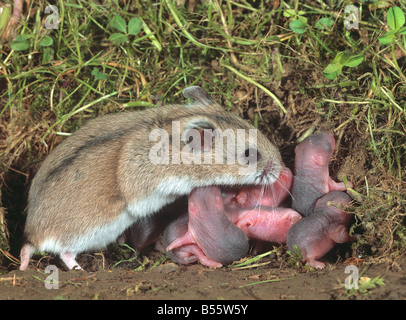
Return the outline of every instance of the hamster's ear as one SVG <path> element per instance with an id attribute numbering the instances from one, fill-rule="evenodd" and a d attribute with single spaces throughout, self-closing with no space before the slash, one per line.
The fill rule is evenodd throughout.
<path id="1" fill-rule="evenodd" d="M 219 110 L 224 111 L 220 105 L 202 88 L 199 86 L 193 86 L 186 88 L 183 90 L 183 94 L 185 98 L 189 98 L 192 99 L 197 103 L 194 105 L 190 105 L 186 107 L 192 108 L 196 106 L 200 106 L 209 107 L 216 111 L 216 110 L 221 111 Z"/>
<path id="2" fill-rule="evenodd" d="M 185 98 L 188 98 L 193 99 L 198 103 L 205 106 L 210 105 L 216 103 L 212 98 L 204 89 L 199 86 L 193 86 L 186 88 L 183 90 L 183 94 Z"/>
<path id="3" fill-rule="evenodd" d="M 193 120 L 186 124 L 182 135 L 182 139 L 183 143 L 195 153 L 198 152 L 206 152 L 212 149 L 213 144 L 213 140 L 216 136 L 216 132 L 213 124 L 209 121 L 201 119 L 202 120 Z"/>

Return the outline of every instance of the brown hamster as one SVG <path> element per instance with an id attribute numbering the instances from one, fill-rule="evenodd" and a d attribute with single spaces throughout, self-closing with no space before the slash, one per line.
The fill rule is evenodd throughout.
<path id="1" fill-rule="evenodd" d="M 74 257 L 79 253 L 103 248 L 117 239 L 125 230 L 139 219 L 154 214 L 164 206 L 189 193 L 195 188 L 213 185 L 247 185 L 272 184 L 278 177 L 283 165 L 278 149 L 263 135 L 251 125 L 234 114 L 227 112 L 200 87 L 192 86 L 183 91 L 184 97 L 196 100 L 190 105 L 170 105 L 133 112 L 126 112 L 100 117 L 90 121 L 55 148 L 42 164 L 33 181 L 29 192 L 27 218 L 24 233 L 24 244 L 21 250 L 21 270 L 25 269 L 33 252 L 37 250 L 59 255 L 69 269 L 80 268 Z"/>

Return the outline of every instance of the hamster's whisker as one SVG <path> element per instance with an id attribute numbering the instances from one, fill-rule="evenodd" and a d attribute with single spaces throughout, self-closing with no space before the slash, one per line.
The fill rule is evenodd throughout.
<path id="1" fill-rule="evenodd" d="M 293 195 L 290 190 L 286 185 L 279 181 L 277 181 L 282 188 L 286 191 L 287 191 L 290 196 L 292 197 Z"/>
<path id="2" fill-rule="evenodd" d="M 256 211 L 257 209 L 257 218 L 259 221 L 260 215 L 261 205 L 262 197 L 263 199 L 265 185 L 262 185 L 261 183 L 261 189 L 259 199 L 258 197 L 257 202 L 254 208 Z"/>
<path id="3" fill-rule="evenodd" d="M 254 208 L 254 209 L 258 209 L 259 212 L 261 209 L 261 202 L 263 198 L 265 189 L 265 185 L 262 185 L 261 183 L 261 189 L 259 199 L 258 197 L 257 202 Z"/>
<path id="4" fill-rule="evenodd" d="M 271 184 L 269 187 L 271 191 L 271 195 L 272 197 L 273 203 L 276 203 L 276 199 L 275 190 L 274 184 Z M 274 206 L 271 210 L 272 214 L 275 215 L 276 210 Z M 278 180 L 275 182 L 276 183 Z"/>

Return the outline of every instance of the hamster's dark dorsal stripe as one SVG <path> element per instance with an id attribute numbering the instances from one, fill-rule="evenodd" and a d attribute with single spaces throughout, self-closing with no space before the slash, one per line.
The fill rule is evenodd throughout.
<path id="1" fill-rule="evenodd" d="M 133 130 L 135 128 L 129 128 L 125 130 L 118 130 L 104 135 L 98 136 L 91 136 L 91 138 L 86 141 L 81 145 L 74 150 L 69 157 L 63 159 L 56 167 L 49 171 L 45 178 L 45 182 L 49 182 L 51 179 L 60 174 L 65 170 L 66 170 L 68 166 L 72 165 L 77 158 L 81 155 L 89 150 L 99 146 L 121 138 Z"/>

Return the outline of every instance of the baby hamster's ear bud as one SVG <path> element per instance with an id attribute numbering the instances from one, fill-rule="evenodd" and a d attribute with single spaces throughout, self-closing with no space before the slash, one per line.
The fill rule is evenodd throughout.
<path id="1" fill-rule="evenodd" d="M 206 120 L 194 120 L 187 124 L 184 131 L 182 136 L 182 140 L 186 146 L 190 148 L 194 152 L 206 152 L 212 149 L 213 139 L 215 138 L 216 132 L 212 123 Z"/>

